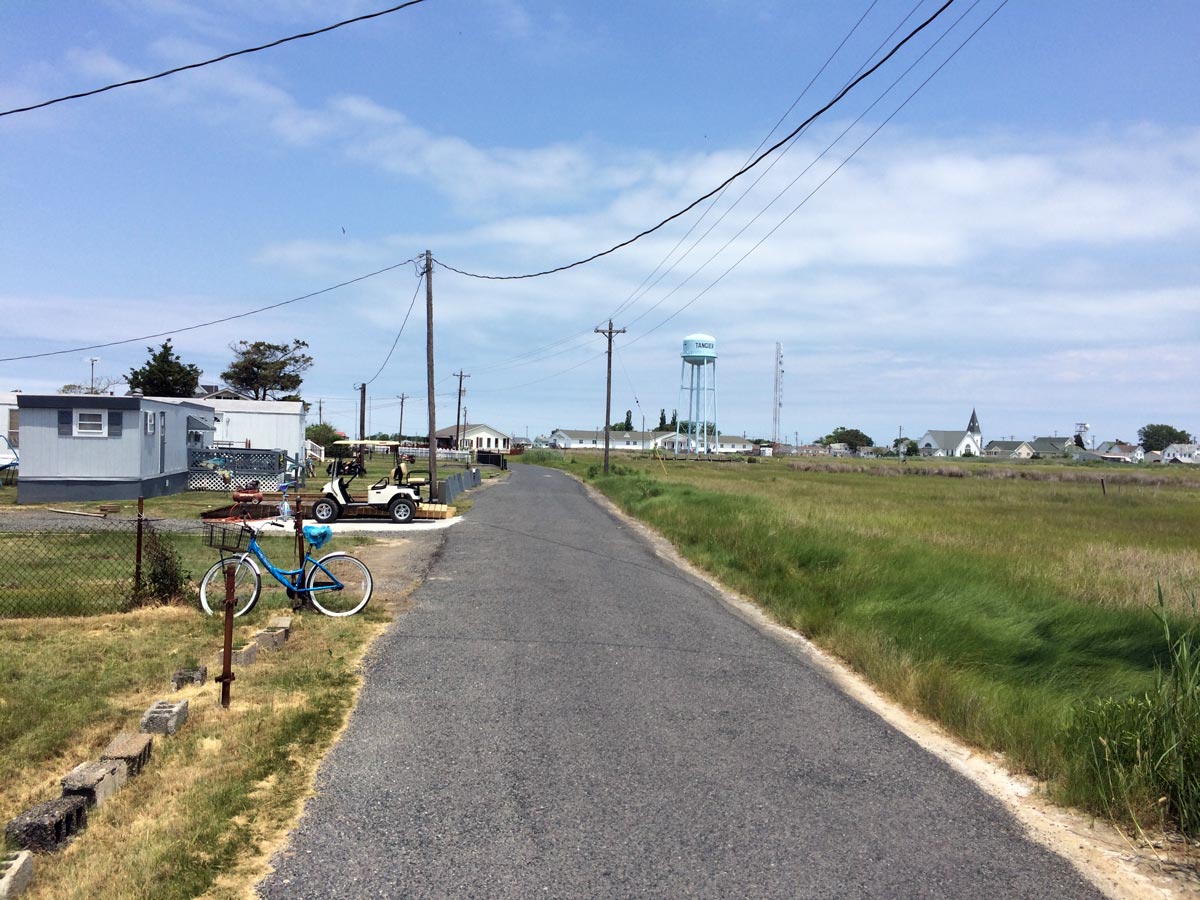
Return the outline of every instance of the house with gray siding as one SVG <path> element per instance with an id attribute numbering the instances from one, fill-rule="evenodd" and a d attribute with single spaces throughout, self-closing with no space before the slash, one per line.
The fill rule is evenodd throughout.
<path id="1" fill-rule="evenodd" d="M 18 482 L 18 503 L 136 499 L 178 493 L 187 489 L 189 432 L 194 446 L 213 430 L 214 411 L 201 404 L 185 401 L 128 396 L 82 395 L 35 395 L 17 394 L 22 471 Z"/>

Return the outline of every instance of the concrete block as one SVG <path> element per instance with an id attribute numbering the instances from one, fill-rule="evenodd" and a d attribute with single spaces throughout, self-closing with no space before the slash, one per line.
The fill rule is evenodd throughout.
<path id="1" fill-rule="evenodd" d="M 232 666 L 243 666 L 255 664 L 257 657 L 257 643 L 251 643 L 238 650 L 234 650 L 232 654 Z M 220 651 L 217 656 L 214 668 L 218 671 L 223 671 L 224 657 L 224 652 Z"/>
<path id="2" fill-rule="evenodd" d="M 90 807 L 101 805 L 118 791 L 126 783 L 128 772 L 128 763 L 124 760 L 102 760 L 82 763 L 61 779 L 63 796 L 82 795 Z"/>
<path id="3" fill-rule="evenodd" d="M 33 872 L 33 861 L 32 854 L 26 850 L 16 852 L 11 852 L 0 854 L 0 900 L 9 900 L 16 897 L 24 891 L 31 881 Z"/>
<path id="4" fill-rule="evenodd" d="M 172 684 L 175 690 L 179 690 L 186 684 L 202 685 L 206 683 L 208 668 L 202 665 L 193 669 L 178 669 L 171 677 Z"/>
<path id="5" fill-rule="evenodd" d="M 269 619 L 266 628 L 269 630 L 282 630 L 284 633 L 284 640 L 290 639 L 290 632 L 292 624 L 292 616 L 274 616 Z"/>
<path id="6" fill-rule="evenodd" d="M 140 731 L 146 733 L 170 735 L 175 733 L 186 723 L 188 716 L 188 700 L 183 700 L 175 702 L 165 700 L 157 702 L 147 709 L 141 720 Z"/>
<path id="7" fill-rule="evenodd" d="M 268 629 L 258 632 L 255 636 L 255 644 L 265 650 L 272 651 L 278 650 L 282 648 L 286 641 L 286 634 L 282 629 Z"/>
<path id="8" fill-rule="evenodd" d="M 121 760 L 127 763 L 127 772 L 129 777 L 134 777 L 138 775 L 149 760 L 152 748 L 152 738 L 147 734 L 139 734 L 124 732 L 117 735 L 101 755 L 101 760 Z"/>
<path id="9" fill-rule="evenodd" d="M 79 831 L 85 828 L 87 823 L 86 800 L 80 796 L 70 796 L 44 802 L 29 809 L 8 822 L 6 828 L 6 838 L 9 845 L 37 852 L 52 852 L 62 847 Z"/>

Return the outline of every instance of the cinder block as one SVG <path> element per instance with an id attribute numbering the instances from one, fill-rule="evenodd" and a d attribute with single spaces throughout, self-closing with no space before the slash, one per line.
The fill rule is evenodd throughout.
<path id="1" fill-rule="evenodd" d="M 255 664 L 257 657 L 257 643 L 251 643 L 238 650 L 234 650 L 232 654 L 232 666 L 243 666 Z M 223 671 L 224 656 L 224 652 L 220 651 L 217 655 L 214 668 L 219 671 Z"/>
<path id="2" fill-rule="evenodd" d="M 80 796 L 70 796 L 44 802 L 33 807 L 9 821 L 6 827 L 6 838 L 9 845 L 37 852 L 52 852 L 63 846 L 79 831 L 87 826 L 86 800 Z"/>
<path id="3" fill-rule="evenodd" d="M 150 757 L 152 746 L 152 738 L 147 734 L 139 734 L 124 732 L 117 735 L 101 755 L 101 760 L 121 760 L 127 763 L 127 772 L 129 777 L 134 777 L 140 774 Z"/>
<path id="4" fill-rule="evenodd" d="M 292 616 L 274 616 L 268 620 L 266 628 L 269 630 L 280 630 L 284 632 L 284 640 L 290 639 L 290 632 L 292 624 Z"/>
<path id="5" fill-rule="evenodd" d="M 123 759 L 114 760 L 110 759 L 80 764 L 61 779 L 63 796 L 83 796 L 89 806 L 97 806 L 102 804 L 119 790 L 126 783 L 128 772 L 128 763 Z"/>
<path id="6" fill-rule="evenodd" d="M 281 649 L 284 645 L 286 641 L 286 633 L 280 629 L 271 629 L 269 628 L 257 633 L 255 637 L 255 644 L 264 649 L 270 651 Z"/>
<path id="7" fill-rule="evenodd" d="M 193 669 L 179 669 L 170 677 L 175 690 L 179 690 L 186 684 L 192 684 L 201 685 L 206 684 L 208 668 L 202 665 Z"/>
<path id="8" fill-rule="evenodd" d="M 33 861 L 32 854 L 26 850 L 16 852 L 11 852 L 0 854 L 0 900 L 10 900 L 23 892 L 28 886 L 32 878 L 33 870 Z"/>
<path id="9" fill-rule="evenodd" d="M 157 702 L 147 709 L 141 720 L 140 731 L 146 733 L 170 735 L 175 733 L 186 723 L 188 716 L 188 700 L 183 700 L 176 702 L 164 700 Z"/>

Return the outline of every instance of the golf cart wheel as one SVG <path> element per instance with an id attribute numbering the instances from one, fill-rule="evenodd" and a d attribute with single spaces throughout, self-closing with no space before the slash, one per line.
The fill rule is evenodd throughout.
<path id="1" fill-rule="evenodd" d="M 334 522 L 339 516 L 339 508 L 337 503 L 328 497 L 323 497 L 314 502 L 312 509 L 312 515 L 317 522 L 323 524 L 328 524 Z"/>
<path id="2" fill-rule="evenodd" d="M 415 505 L 408 499 L 402 497 L 398 497 L 393 499 L 388 508 L 388 513 L 392 521 L 398 524 L 405 524 L 411 522 L 415 516 Z"/>

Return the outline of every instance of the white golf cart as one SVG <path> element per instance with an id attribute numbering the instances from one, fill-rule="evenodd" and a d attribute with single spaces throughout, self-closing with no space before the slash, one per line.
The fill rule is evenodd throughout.
<path id="1" fill-rule="evenodd" d="M 417 484 L 407 481 L 407 467 L 401 462 L 398 451 L 399 444 L 394 441 L 341 440 L 334 442 L 335 446 L 357 448 L 358 465 L 351 465 L 349 478 L 343 475 L 342 459 L 335 457 L 330 470 L 331 479 L 322 487 L 322 496 L 311 504 L 311 515 L 318 523 L 327 524 L 333 522 L 348 511 L 355 512 L 368 509 L 383 511 L 396 523 L 404 524 L 412 521 L 421 502 Z M 368 486 L 366 500 L 356 499 L 350 494 L 350 484 L 362 469 L 360 456 L 367 447 L 384 450 L 395 455 L 396 463 L 389 475 Z"/>

